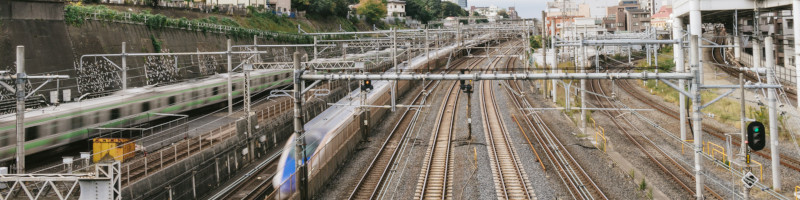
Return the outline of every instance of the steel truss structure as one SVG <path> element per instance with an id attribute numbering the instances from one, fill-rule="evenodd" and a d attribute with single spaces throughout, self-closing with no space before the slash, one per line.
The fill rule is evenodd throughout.
<path id="1" fill-rule="evenodd" d="M 120 162 L 95 164 L 93 170 L 82 173 L 68 174 L 0 174 L 0 184 L 6 184 L 7 189 L 0 190 L 0 200 L 13 199 L 28 199 L 32 200 L 43 199 L 57 199 L 61 200 L 74 199 L 98 199 L 121 200 L 121 181 Z"/>

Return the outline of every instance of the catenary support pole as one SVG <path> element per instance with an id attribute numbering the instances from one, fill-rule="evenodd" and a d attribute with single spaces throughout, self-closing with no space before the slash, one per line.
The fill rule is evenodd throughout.
<path id="1" fill-rule="evenodd" d="M 313 59 L 316 60 L 318 55 L 318 47 L 317 49 L 318 40 L 317 36 L 314 36 L 314 52 Z"/>
<path id="2" fill-rule="evenodd" d="M 697 76 L 694 80 L 693 78 L 692 93 L 694 97 L 692 100 L 693 121 L 694 147 L 695 180 L 696 182 L 695 186 L 696 198 L 700 200 L 704 198 L 703 192 L 704 184 L 704 180 L 702 160 L 703 147 L 702 120 L 702 114 L 699 108 L 702 104 L 700 96 L 700 85 L 701 85 L 699 73 L 699 54 L 695 53 L 699 50 L 699 40 L 697 35 L 691 35 L 690 48 L 693 49 L 691 56 L 692 63 L 692 72 Z"/>
<path id="3" fill-rule="evenodd" d="M 587 119 L 586 106 L 587 102 L 586 101 L 586 79 L 580 79 L 580 89 L 581 111 L 581 129 L 584 134 L 588 134 L 587 129 L 587 124 L 586 117 Z M 587 56 L 586 46 L 583 45 L 583 41 L 585 36 L 582 33 L 580 37 L 581 45 L 581 58 L 579 59 L 581 68 L 581 72 L 586 72 L 586 62 L 588 61 Z"/>
<path id="4" fill-rule="evenodd" d="M 752 60 L 753 64 L 753 68 L 758 69 L 762 68 L 761 64 L 762 56 L 762 50 L 761 43 L 759 40 L 759 38 L 753 38 L 752 45 L 753 53 Z"/>
<path id="5" fill-rule="evenodd" d="M 392 48 L 393 66 L 395 69 L 395 71 L 398 75 L 400 71 L 397 63 L 397 28 L 394 28 L 392 34 Z M 397 94 L 398 81 L 393 81 L 392 89 L 391 94 L 391 111 L 394 112 L 396 111 L 396 103 L 395 101 Z"/>
<path id="6" fill-rule="evenodd" d="M 542 35 L 541 43 L 543 55 L 543 69 L 548 69 L 547 56 L 547 52 L 548 50 L 546 41 L 548 37 L 547 38 L 548 34 L 546 23 L 546 12 L 542 10 L 542 20 L 543 18 L 542 27 L 542 31 L 541 35 Z M 549 84 L 547 81 L 543 81 L 544 85 L 544 91 L 542 95 L 546 97 L 549 91 L 548 90 Z"/>
<path id="7" fill-rule="evenodd" d="M 233 105 L 232 76 L 233 75 L 232 68 L 232 56 L 231 52 L 232 48 L 232 43 L 231 39 L 227 39 L 227 73 L 228 71 L 227 80 L 227 86 L 228 108 L 228 114 L 232 114 L 233 112 Z"/>
<path id="8" fill-rule="evenodd" d="M 17 50 L 16 59 L 17 60 L 16 67 L 17 78 L 16 79 L 16 117 L 17 117 L 16 124 L 16 162 L 17 174 L 25 174 L 25 147 L 24 149 L 25 133 L 24 121 L 25 113 L 25 81 L 26 77 L 25 71 L 24 46 L 17 46 Z"/>
<path id="9" fill-rule="evenodd" d="M 701 61 L 701 54 L 699 46 L 702 45 L 702 21 L 700 9 L 700 0 L 691 0 L 690 3 L 690 39 L 692 54 L 690 55 L 692 63 L 692 71 L 695 73 L 696 77 L 693 81 L 694 82 L 692 90 L 694 96 L 692 105 L 693 115 L 694 140 L 695 152 L 694 158 L 695 166 L 695 191 L 697 200 L 704 199 L 703 191 L 704 181 L 702 159 L 702 138 L 703 134 L 702 129 L 702 114 L 700 111 L 701 102 L 700 87 L 701 86 L 703 77 Z"/>
<path id="10" fill-rule="evenodd" d="M 687 137 L 687 128 L 686 97 L 683 93 L 679 93 L 679 104 L 680 126 L 680 135 L 681 141 L 686 141 Z M 676 66 L 676 72 L 682 73 L 686 71 L 685 67 L 683 51 L 681 43 L 673 44 L 673 48 L 674 58 Z M 673 40 L 682 41 L 682 32 L 683 22 L 681 18 L 675 17 L 673 20 Z M 682 89 L 685 88 L 685 80 L 678 80 L 678 87 Z"/>
<path id="11" fill-rule="evenodd" d="M 794 57 L 795 55 L 794 63 L 796 71 L 795 70 L 796 74 L 800 74 L 800 40 L 796 39 L 794 41 Z M 800 0 L 793 0 L 793 6 L 792 15 L 796 20 L 793 20 L 793 27 L 800 27 L 800 20 L 796 19 L 800 19 Z M 800 28 L 794 28 L 793 31 L 795 37 L 800 37 Z M 800 88 L 800 76 L 796 76 L 796 88 Z M 798 98 L 798 108 L 800 108 L 800 98 Z"/>
<path id="12" fill-rule="evenodd" d="M 744 77 L 743 73 L 739 73 L 739 80 L 741 96 L 740 97 L 741 114 L 740 118 L 740 122 L 741 130 L 740 128 L 741 140 L 741 144 L 746 144 L 746 114 L 746 99 L 744 85 Z M 741 145 L 741 154 L 746 160 L 744 161 L 745 165 L 745 170 L 749 172 L 750 170 L 749 157 L 747 154 L 749 150 L 747 145 Z M 744 190 L 743 195 L 744 200 L 748 200 L 750 195 L 750 189 L 743 186 Z"/>
<path id="13" fill-rule="evenodd" d="M 773 187 L 776 192 L 781 192 L 780 158 L 779 143 L 779 133 L 777 115 L 776 89 L 773 88 L 769 88 L 767 97 L 768 103 L 768 111 L 770 138 L 770 146 L 772 166 L 772 175 Z M 775 63 L 773 38 L 770 36 L 765 38 L 764 42 L 766 49 L 765 53 L 767 69 L 767 83 L 772 85 L 776 84 L 775 75 Z"/>
<path id="14" fill-rule="evenodd" d="M 557 73 L 557 67 L 559 63 L 558 53 L 558 49 L 555 48 L 555 42 L 556 28 L 555 23 L 551 23 L 551 27 L 550 31 L 552 31 L 552 33 L 550 36 L 550 41 L 551 47 L 554 51 L 554 56 L 553 65 L 551 65 L 551 73 Z M 553 80 L 551 80 L 552 84 L 551 96 L 553 103 L 557 103 L 557 81 Z"/>
<path id="15" fill-rule="evenodd" d="M 121 70 L 121 74 L 122 90 L 127 90 L 127 71 L 126 46 L 126 42 L 122 42 L 121 51 L 122 52 L 121 57 L 122 63 Z"/>
<path id="16" fill-rule="evenodd" d="M 737 61 L 741 59 L 741 38 L 737 36 L 734 36 L 734 57 Z M 738 33 L 738 30 L 734 30 L 737 31 Z"/>
<path id="17" fill-rule="evenodd" d="M 306 146 L 305 141 L 303 116 L 302 111 L 302 102 L 303 98 L 301 84 L 301 77 L 302 71 L 300 63 L 300 53 L 296 51 L 293 55 L 294 73 L 294 79 L 293 77 L 294 87 L 294 124 L 296 140 L 295 158 L 302 158 L 300 159 L 296 159 L 296 165 L 298 169 L 296 170 L 297 176 L 298 190 L 300 197 L 300 199 L 305 200 L 309 199 L 308 190 L 308 169 L 305 161 L 307 158 L 304 150 Z"/>
<path id="18" fill-rule="evenodd" d="M 429 46 L 430 48 L 429 41 L 429 34 L 427 26 L 426 27 L 424 31 L 425 33 L 425 38 L 424 42 L 425 46 L 426 62 L 426 68 L 429 73 L 430 71 L 430 61 Z"/>

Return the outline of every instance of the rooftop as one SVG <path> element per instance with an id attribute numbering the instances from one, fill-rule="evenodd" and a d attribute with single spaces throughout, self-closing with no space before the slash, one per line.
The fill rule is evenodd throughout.
<path id="1" fill-rule="evenodd" d="M 672 7 L 670 6 L 662 6 L 657 13 L 652 16 L 652 18 L 669 18 L 671 13 L 672 13 Z"/>

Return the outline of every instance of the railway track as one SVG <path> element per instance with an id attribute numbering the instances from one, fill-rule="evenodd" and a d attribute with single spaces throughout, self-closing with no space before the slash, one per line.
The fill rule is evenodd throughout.
<path id="1" fill-rule="evenodd" d="M 527 139 L 529 134 L 534 138 L 534 141 L 538 142 L 542 148 L 545 156 L 554 168 L 573 199 L 608 199 L 603 192 L 586 172 L 580 164 L 574 158 L 569 151 L 557 137 L 555 133 L 548 127 L 538 112 L 535 112 L 531 115 L 524 115 L 520 116 L 521 121 L 531 130 L 530 134 L 521 129 Z M 521 95 L 514 94 L 511 90 L 519 91 L 523 91 L 516 81 L 506 81 L 509 87 L 506 90 L 515 106 L 520 110 L 533 107 L 527 99 Z M 529 140 L 529 145 L 533 148 Z M 512 63 L 513 60 L 508 63 Z"/>
<path id="2" fill-rule="evenodd" d="M 397 158 L 399 150 L 404 145 L 402 141 L 406 141 L 407 136 L 411 133 L 421 112 L 417 109 L 407 109 L 402 115 L 398 122 L 393 128 L 379 150 L 375 157 L 370 163 L 366 171 L 355 187 L 349 198 L 350 199 L 376 199 L 388 174 L 392 164 Z M 437 87 L 440 82 L 430 82 L 423 86 L 424 90 L 417 94 L 412 101 L 414 105 L 421 105 L 425 104 L 429 96 L 428 92 Z M 452 66 L 459 66 L 468 60 L 466 59 L 457 60 Z M 476 61 L 472 65 L 475 63 L 480 63 L 480 61 Z"/>
<path id="3" fill-rule="evenodd" d="M 265 166 L 256 166 L 258 169 L 246 174 L 240 179 L 232 183 L 230 190 L 223 191 L 219 196 L 214 196 L 210 199 L 238 199 L 249 200 L 264 199 L 274 190 L 271 183 L 276 171 L 278 162 L 277 155 L 281 155 L 279 150 L 272 158 L 268 158 L 265 162 Z"/>
<path id="4" fill-rule="evenodd" d="M 165 148 L 145 155 L 129 162 L 121 168 L 122 173 L 121 175 L 123 187 L 128 185 L 157 171 L 169 166 L 174 163 L 190 156 L 195 153 L 205 149 L 213 147 L 213 143 L 221 141 L 235 134 L 235 126 L 228 124 L 212 131 L 207 135 L 212 135 L 212 138 L 188 138 L 176 143 L 170 147 Z M 283 107 L 275 107 L 277 111 L 258 116 L 260 121 L 267 120 L 275 117 L 291 110 L 291 107 L 287 106 Z M 256 108 L 262 109 L 273 104 L 265 104 Z M 279 101 L 289 104 L 289 99 L 283 99 Z"/>
<path id="5" fill-rule="evenodd" d="M 647 97 L 639 91 L 634 88 L 630 81 L 622 80 L 617 82 L 617 86 L 633 96 L 636 99 L 648 105 L 662 113 L 676 120 L 679 120 L 679 111 L 671 107 L 665 106 Z M 795 171 L 800 172 L 800 162 L 792 156 L 781 153 L 781 157 L 780 164 Z M 723 141 L 726 141 L 725 132 L 717 127 L 703 122 L 703 131 Z M 763 149 L 763 150 L 751 152 L 766 159 L 771 159 L 770 149 Z M 735 147 L 739 147 L 741 144 L 737 140 L 733 140 L 732 143 Z M 686 122 L 691 126 L 689 120 Z M 690 127 L 688 131 L 693 131 Z"/>
<path id="6" fill-rule="evenodd" d="M 730 67 L 729 63 L 724 58 L 722 54 L 727 53 L 725 48 L 711 48 L 711 51 L 710 51 L 713 62 L 711 64 L 722 70 L 726 73 L 732 77 L 738 77 L 738 73 L 743 73 L 746 80 L 753 82 L 764 82 L 767 80 L 762 80 L 755 74 L 751 72 L 747 72 L 734 68 Z M 778 90 L 778 95 L 789 99 L 793 102 L 797 101 L 797 91 L 796 87 L 794 90 L 788 89 L 782 89 Z M 713 41 L 719 44 L 723 44 L 726 39 L 717 37 Z M 737 62 L 732 63 L 737 67 L 745 67 Z M 780 81 L 776 76 L 775 80 Z"/>
<path id="7" fill-rule="evenodd" d="M 654 144 L 651 140 L 634 137 L 626 127 L 630 127 L 635 129 L 641 133 L 641 130 L 637 129 L 630 121 L 625 118 L 615 117 L 622 114 L 620 110 L 612 111 L 607 110 L 601 112 L 608 116 L 621 133 L 643 153 L 656 166 L 678 185 L 694 197 L 696 194 L 694 190 L 690 185 L 694 184 L 695 179 L 694 175 L 688 170 L 678 163 Z M 589 90 L 605 96 L 609 96 L 603 88 L 600 80 L 591 80 L 589 86 Z M 599 106 L 603 106 L 609 108 L 618 108 L 615 102 L 607 98 L 604 98 L 597 95 L 592 95 Z M 707 186 L 703 189 L 715 199 L 723 199 L 720 195 Z"/>
<path id="8" fill-rule="evenodd" d="M 487 145 L 488 153 L 496 191 L 497 197 L 501 199 L 533 199 L 535 196 L 529 183 L 528 177 L 523 168 L 518 155 L 513 145 L 507 129 L 500 113 L 492 86 L 493 81 L 481 81 L 479 89 L 479 96 L 482 118 L 484 122 L 483 127 Z M 495 66 L 503 59 L 498 59 L 490 66 Z"/>
<path id="9" fill-rule="evenodd" d="M 451 199 L 454 197 L 453 192 L 453 184 L 452 180 L 453 172 L 453 164 L 454 160 L 450 157 L 454 127 L 457 116 L 458 101 L 461 91 L 459 87 L 459 82 L 453 81 L 444 97 L 441 108 L 437 114 L 437 120 L 434 125 L 434 131 L 431 140 L 431 147 L 427 150 L 421 173 L 419 178 L 414 196 L 414 199 Z M 483 58 L 471 64 L 467 69 L 472 69 L 482 63 Z M 491 64 L 496 64 L 496 61 Z"/>
<path id="10" fill-rule="evenodd" d="M 454 160 L 450 157 L 451 149 L 451 144 L 456 116 L 456 112 L 458 103 L 458 98 L 461 92 L 458 88 L 458 84 L 454 82 L 448 89 L 441 108 L 438 113 L 438 120 L 434 126 L 434 134 L 432 138 L 431 148 L 428 148 L 423 166 L 423 171 L 417 184 L 417 190 L 413 199 L 444 199 L 453 197 L 452 190 L 453 183 L 451 182 L 453 172 L 452 165 Z"/>

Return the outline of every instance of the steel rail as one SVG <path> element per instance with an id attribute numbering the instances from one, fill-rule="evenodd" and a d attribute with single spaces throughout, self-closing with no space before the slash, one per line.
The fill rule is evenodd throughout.
<path id="1" fill-rule="evenodd" d="M 496 102 L 496 97 L 492 88 L 492 81 L 486 81 L 481 83 L 480 89 L 481 91 L 479 99 L 481 107 L 481 112 L 483 117 L 485 134 L 488 139 L 490 155 L 496 177 L 496 187 L 500 186 L 503 191 L 498 191 L 498 198 L 522 198 L 531 199 L 535 197 L 530 193 L 530 189 L 526 182 L 527 178 L 518 159 L 518 154 L 516 153 L 502 118 L 499 114 Z M 502 59 L 497 59 L 489 66 L 496 66 Z M 508 51 L 514 50 L 510 48 Z"/>
<path id="2" fill-rule="evenodd" d="M 534 136 L 542 146 L 551 163 L 557 167 L 557 171 L 563 182 L 569 189 L 568 190 L 574 199 L 593 199 L 590 189 L 595 191 L 596 195 L 604 199 L 608 199 L 602 191 L 574 158 L 562 143 L 558 139 L 546 124 L 538 113 L 534 112 L 532 116 L 534 123 L 530 118 L 532 117 L 524 114 L 523 121 L 533 130 Z M 523 96 L 516 98 L 511 98 L 513 103 L 521 110 L 532 106 Z M 513 81 L 506 81 L 510 87 L 506 88 L 507 92 L 511 93 L 510 89 L 514 88 L 520 90 L 518 84 Z M 586 179 L 585 183 L 580 177 Z M 588 183 L 589 187 L 585 187 Z"/>
<path id="3" fill-rule="evenodd" d="M 681 188 L 687 191 L 693 196 L 695 195 L 694 189 L 689 187 L 685 182 L 672 172 L 668 168 L 643 146 L 640 142 L 636 140 L 630 132 L 623 127 L 634 127 L 630 121 L 626 119 L 624 122 L 629 126 L 623 126 L 619 119 L 614 117 L 622 113 L 617 110 L 615 115 L 610 111 L 603 111 L 619 129 L 624 135 L 660 169 L 665 172 L 669 177 L 677 182 Z M 653 146 L 655 151 L 693 181 L 694 177 L 691 173 L 670 157 L 653 143 L 648 140 L 647 144 Z M 598 81 L 591 81 L 590 86 L 591 90 L 607 96 L 606 91 L 601 87 L 601 83 Z M 609 103 L 609 106 L 616 108 L 611 100 L 606 98 L 602 98 L 596 95 L 593 95 L 595 99 L 599 102 L 605 101 Z M 704 189 L 717 199 L 724 199 L 706 185 Z M 636 94 L 632 94 L 630 95 L 636 96 Z M 618 85 L 624 85 L 623 83 Z"/>
<path id="4" fill-rule="evenodd" d="M 395 160 L 401 145 L 405 145 L 400 141 L 405 141 L 408 135 L 411 131 L 412 123 L 416 123 L 416 119 L 420 112 L 417 109 L 411 119 L 407 118 L 412 109 L 407 109 L 403 113 L 398 121 L 389 134 L 390 134 L 384 142 L 375 157 L 371 162 L 366 171 L 359 181 L 348 199 L 364 199 L 364 197 L 359 195 L 365 190 L 370 190 L 368 199 L 375 199 L 375 196 L 381 188 L 382 183 L 390 170 L 390 166 Z M 423 93 L 423 91 L 429 91 L 437 86 L 439 82 L 429 82 L 422 88 L 426 88 L 416 95 L 412 101 L 414 105 L 420 104 L 424 104 L 429 95 Z M 370 173 L 377 168 L 375 167 L 383 167 L 380 173 L 379 177 L 374 186 L 366 186 Z M 384 153 L 391 142 L 398 142 L 397 146 L 393 147 L 393 150 L 387 161 L 383 166 L 379 166 L 380 159 L 386 159 Z M 399 139 L 394 135 L 399 131 L 406 120 L 410 120 L 403 130 L 403 135 Z M 459 66 L 467 60 L 463 59 L 458 61 L 460 62 L 453 65 L 455 66 Z"/>

